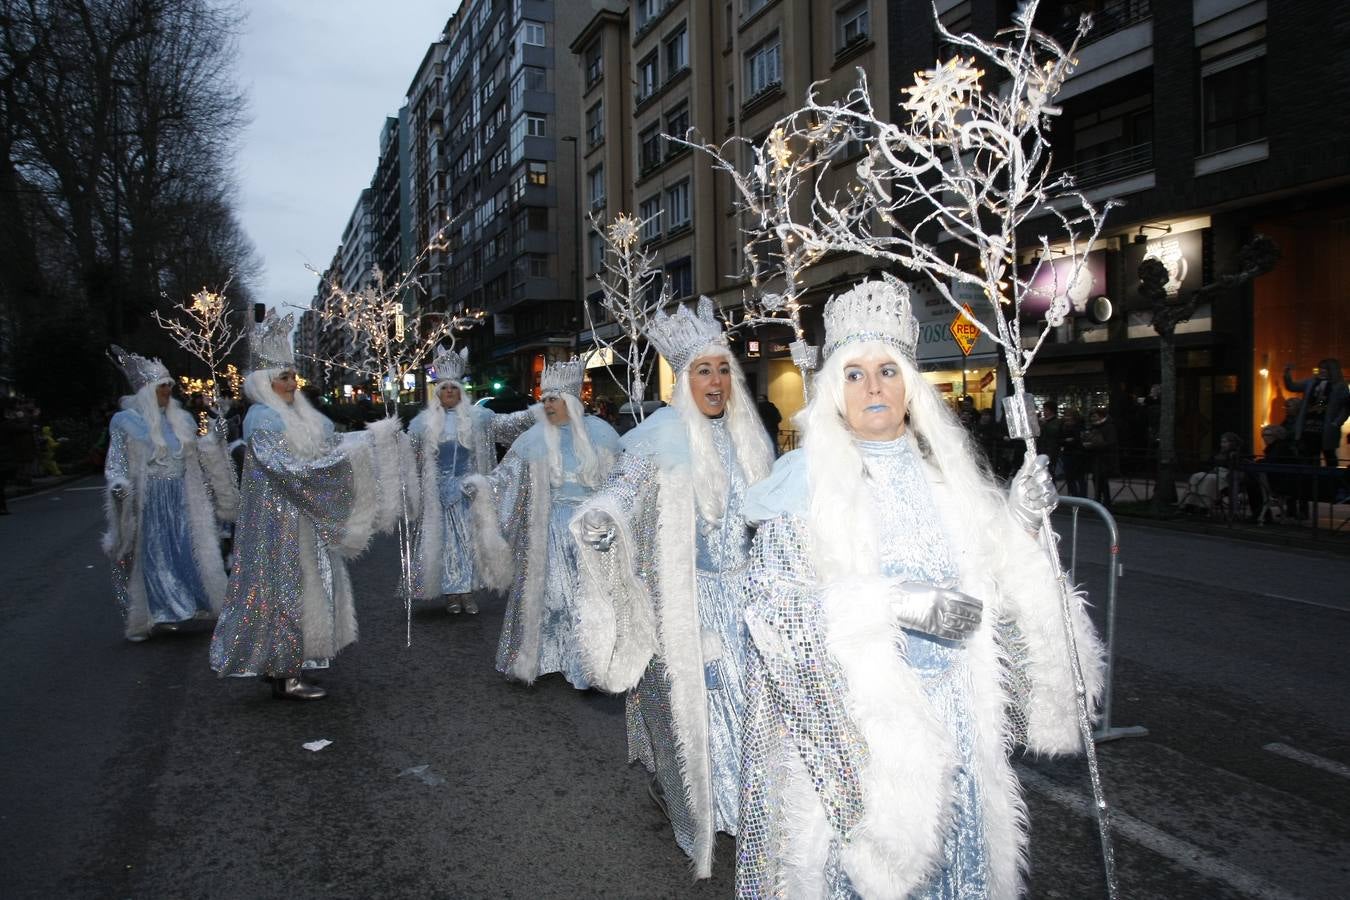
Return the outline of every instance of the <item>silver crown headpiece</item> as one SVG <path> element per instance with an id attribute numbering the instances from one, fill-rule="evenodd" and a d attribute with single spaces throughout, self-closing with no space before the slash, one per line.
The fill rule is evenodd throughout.
<path id="1" fill-rule="evenodd" d="M 435 372 L 435 383 L 450 382 L 461 383 L 467 366 L 468 348 L 463 348 L 459 351 L 447 350 L 439 347 L 431 365 Z"/>
<path id="2" fill-rule="evenodd" d="M 551 394 L 555 395 L 565 393 L 580 397 L 585 374 L 584 362 L 580 359 L 574 358 L 566 361 L 549 363 L 541 376 L 540 391 L 541 398 Z"/>
<path id="3" fill-rule="evenodd" d="M 149 384 L 165 381 L 172 383 L 172 379 L 165 365 L 158 359 L 150 359 L 127 351 L 114 343 L 109 349 L 108 356 L 123 373 L 129 383 L 133 394 Z"/>
<path id="4" fill-rule="evenodd" d="M 726 347 L 726 340 L 722 322 L 716 317 L 716 308 L 711 299 L 703 295 L 698 301 L 696 313 L 691 311 L 688 306 L 681 304 L 674 313 L 667 315 L 657 312 L 648 323 L 645 335 L 678 375 L 699 355 L 700 351 L 713 344 Z"/>
<path id="5" fill-rule="evenodd" d="M 914 361 L 920 328 L 911 308 L 909 286 L 884 272 L 882 281 L 865 281 L 826 302 L 823 315 L 826 336 L 823 357 L 827 359 L 840 347 L 849 343 L 879 341 L 895 347 L 910 361 Z"/>
<path id="6" fill-rule="evenodd" d="M 274 309 L 269 309 L 263 321 L 252 326 L 249 336 L 250 371 L 269 370 L 294 370 L 296 363 L 291 337 L 294 321 L 293 314 L 288 314 L 284 317 L 278 317 Z"/>

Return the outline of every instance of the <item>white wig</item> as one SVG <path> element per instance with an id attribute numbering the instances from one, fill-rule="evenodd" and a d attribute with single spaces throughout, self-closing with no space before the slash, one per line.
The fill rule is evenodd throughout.
<path id="1" fill-rule="evenodd" d="M 452 385 L 460 390 L 461 398 L 455 409 L 458 410 L 456 424 L 456 440 L 464 448 L 473 448 L 472 439 L 474 419 L 470 409 L 473 405 L 472 398 L 459 379 L 438 379 L 425 406 L 425 433 L 438 441 L 444 426 L 445 410 L 440 399 L 440 393 L 443 386 Z"/>
<path id="2" fill-rule="evenodd" d="M 284 425 L 288 442 L 299 457 L 314 458 L 324 450 L 326 417 L 314 407 L 304 393 L 297 389 L 293 403 L 288 403 L 280 397 L 272 387 L 272 381 L 285 371 L 295 371 L 291 369 L 274 368 L 254 370 L 244 379 L 244 393 L 252 402 L 264 405 L 278 413 Z"/>
<path id="3" fill-rule="evenodd" d="M 845 419 L 844 370 L 846 363 L 869 357 L 885 357 L 899 366 L 906 394 L 906 433 L 912 436 L 928 464 L 933 466 L 975 522 L 987 522 L 1004 514 L 1005 502 L 980 454 L 974 451 L 967 433 L 935 388 L 922 377 L 914 363 L 893 347 L 882 342 L 847 343 L 829 356 L 813 380 L 813 399 L 794 419 L 802 430 L 810 489 L 809 525 L 817 568 L 823 579 L 877 574 L 880 564 L 875 523 L 871 521 L 869 473 Z"/>
<path id="4" fill-rule="evenodd" d="M 748 483 L 759 481 L 767 475 L 772 465 L 773 455 L 765 429 L 750 396 L 739 364 L 725 345 L 714 343 L 697 353 L 685 369 L 677 374 L 670 404 L 682 415 L 688 436 L 696 502 L 702 519 L 711 523 L 720 522 L 724 514 L 729 481 L 717 454 L 708 417 L 699 410 L 689 385 L 689 368 L 698 360 L 708 356 L 720 356 L 729 363 L 731 388 L 726 394 L 724 414 L 737 461 Z"/>
<path id="5" fill-rule="evenodd" d="M 577 480 L 588 488 L 597 488 L 608 472 L 591 442 L 585 419 L 585 412 L 579 398 L 569 392 L 561 391 L 545 394 L 544 398 L 554 396 L 562 399 L 572 427 L 573 449 L 578 462 Z M 551 486 L 559 487 L 563 482 L 559 427 L 548 420 L 542 402 L 531 407 L 535 417 L 544 427 L 543 435 L 547 451 Z"/>
<path id="6" fill-rule="evenodd" d="M 120 403 L 122 409 L 137 412 L 146 423 L 149 439 L 153 447 L 152 459 L 164 460 L 170 453 L 162 431 L 158 426 L 160 408 L 156 392 L 159 386 L 174 384 L 171 378 L 162 378 L 146 384 L 133 394 L 122 396 Z M 171 395 L 164 413 L 182 446 L 196 439 L 196 428 L 191 416 L 182 407 L 178 400 Z M 182 455 L 181 447 L 178 456 Z"/>

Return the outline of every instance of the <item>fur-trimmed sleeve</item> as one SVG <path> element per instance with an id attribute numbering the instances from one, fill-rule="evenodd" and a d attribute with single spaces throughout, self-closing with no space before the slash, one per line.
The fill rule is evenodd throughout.
<path id="1" fill-rule="evenodd" d="M 596 494 L 581 506 L 569 525 L 576 544 L 579 572 L 578 613 L 578 647 L 589 682 L 608 692 L 624 692 L 637 684 L 657 648 L 655 612 L 651 595 L 642 575 L 654 565 L 654 560 L 643 558 L 633 526 L 638 515 L 652 516 L 660 501 L 659 472 L 653 458 L 635 453 L 623 453 Z M 585 542 L 583 521 L 590 511 L 602 512 L 614 526 L 614 540 L 609 550 L 603 551 Z"/>
<path id="2" fill-rule="evenodd" d="M 200 462 L 214 501 L 216 517 L 222 521 L 233 522 L 237 517 L 240 501 L 239 488 L 233 464 L 226 455 L 224 446 L 217 436 L 209 434 L 198 439 L 198 451 Z"/>
<path id="3" fill-rule="evenodd" d="M 1012 626 L 1009 651 L 1015 684 L 1021 685 L 1018 714 L 1025 718 L 1027 749 L 1037 753 L 1079 753 L 1082 749 L 1070 652 L 1060 589 L 1045 548 L 1009 520 L 996 578 L 1005 613 Z M 1089 710 L 1095 715 L 1100 705 L 1104 677 L 1105 650 L 1086 611 L 1086 596 L 1069 588 L 1068 601 L 1073 641 L 1083 673 Z"/>
<path id="4" fill-rule="evenodd" d="M 503 459 L 500 465 L 487 476 L 469 475 L 463 482 L 474 490 L 471 505 L 473 547 L 479 575 L 485 586 L 493 590 L 507 591 L 515 575 L 515 567 L 511 549 L 517 540 L 520 529 L 528 527 L 522 516 L 512 516 L 511 511 L 520 507 L 520 492 L 526 492 L 528 498 L 530 471 L 529 463 L 514 448 Z"/>
<path id="5" fill-rule="evenodd" d="M 370 436 L 358 433 L 341 440 L 333 437 L 323 452 L 314 457 L 300 457 L 293 452 L 283 430 L 260 425 L 251 431 L 248 442 L 256 460 L 268 477 L 303 514 L 312 520 L 319 533 L 346 556 L 356 556 L 363 552 L 374 530 L 377 510 L 376 481 Z"/>

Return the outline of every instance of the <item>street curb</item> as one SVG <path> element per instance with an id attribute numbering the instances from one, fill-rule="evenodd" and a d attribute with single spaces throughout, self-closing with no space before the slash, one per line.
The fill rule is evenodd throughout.
<path id="1" fill-rule="evenodd" d="M 1117 523 L 1229 540 L 1239 542 L 1279 547 L 1337 559 L 1350 556 L 1350 537 L 1321 537 L 1313 542 L 1311 528 L 1303 528 L 1296 532 L 1264 533 L 1203 523 L 1161 520 L 1142 516 L 1120 515 L 1116 517 Z M 1319 534 L 1325 534 L 1325 530 L 1319 530 Z"/>
<path id="2" fill-rule="evenodd" d="M 77 474 L 62 475 L 49 482 L 38 485 L 30 485 L 6 491 L 5 498 L 6 502 L 41 495 L 79 480 L 96 476 L 98 473 L 91 470 Z"/>

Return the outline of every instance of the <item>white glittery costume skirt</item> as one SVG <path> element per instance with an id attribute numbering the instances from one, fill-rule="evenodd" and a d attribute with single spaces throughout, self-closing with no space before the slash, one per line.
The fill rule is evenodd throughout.
<path id="1" fill-rule="evenodd" d="M 581 497 L 555 500 L 551 506 L 548 532 L 547 563 L 540 630 L 539 675 L 559 672 L 577 689 L 587 689 L 589 685 L 584 675 L 575 637 L 577 596 L 578 590 L 576 548 L 568 527 Z"/>

